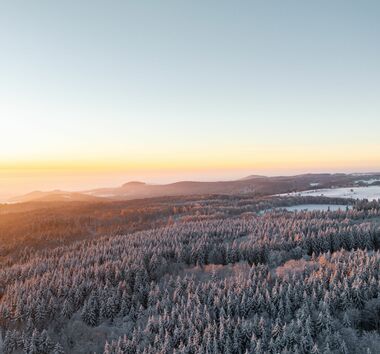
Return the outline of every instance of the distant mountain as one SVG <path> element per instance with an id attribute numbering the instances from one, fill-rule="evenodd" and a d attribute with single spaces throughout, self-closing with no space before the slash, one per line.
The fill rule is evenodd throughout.
<path id="1" fill-rule="evenodd" d="M 11 199 L 10 202 L 41 201 L 84 201 L 117 200 L 127 200 L 156 197 L 190 195 L 213 195 L 217 194 L 230 195 L 268 195 L 316 189 L 338 187 L 348 187 L 357 185 L 359 175 L 355 174 L 325 174 L 305 174 L 293 176 L 282 176 L 270 177 L 254 175 L 248 176 L 239 180 L 231 181 L 206 182 L 188 181 L 182 181 L 174 183 L 157 185 L 147 184 L 143 182 L 135 181 L 126 183 L 119 187 L 113 188 L 102 188 L 85 191 L 79 193 L 59 191 L 59 190 L 48 192 L 33 192 L 23 196 Z M 380 178 L 380 174 L 360 174 L 360 181 L 371 180 L 376 178 Z"/>

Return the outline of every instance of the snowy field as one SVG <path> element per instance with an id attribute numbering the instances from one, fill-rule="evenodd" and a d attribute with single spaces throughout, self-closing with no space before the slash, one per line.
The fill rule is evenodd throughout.
<path id="1" fill-rule="evenodd" d="M 368 180 L 359 180 L 354 182 L 357 183 L 363 183 L 369 185 L 374 184 L 372 183 L 380 182 L 380 180 L 378 179 L 370 179 Z"/>
<path id="2" fill-rule="evenodd" d="M 370 186 L 366 187 L 358 187 L 336 188 L 329 189 L 309 190 L 301 192 L 297 192 L 286 194 L 282 194 L 282 196 L 296 196 L 294 195 L 303 196 L 322 196 L 329 197 L 346 198 L 361 199 L 376 200 L 380 199 L 380 186 Z"/>

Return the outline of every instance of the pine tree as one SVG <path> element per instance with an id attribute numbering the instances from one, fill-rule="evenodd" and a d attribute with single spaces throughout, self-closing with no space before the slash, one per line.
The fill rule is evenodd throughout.
<path id="1" fill-rule="evenodd" d="M 272 328 L 271 335 L 272 333 L 272 337 L 276 338 L 281 334 L 282 330 L 282 328 L 281 323 L 279 318 L 276 318 L 275 324 Z"/>
<path id="2" fill-rule="evenodd" d="M 313 354 L 320 354 L 320 352 L 317 344 L 315 343 L 312 348 L 310 353 Z"/>
<path id="3" fill-rule="evenodd" d="M 65 354 L 64 350 L 63 349 L 63 348 L 60 343 L 57 342 L 55 346 L 54 345 L 53 354 Z"/>
<path id="4" fill-rule="evenodd" d="M 84 322 L 88 325 L 94 327 L 98 325 L 98 320 L 99 312 L 98 305 L 94 298 L 90 298 L 85 304 L 82 310 L 81 317 L 83 321 Z"/>
<path id="5" fill-rule="evenodd" d="M 4 354 L 9 354 L 16 350 L 16 344 L 15 342 L 11 331 L 7 331 L 5 335 L 5 336 L 2 347 Z"/>
<path id="6" fill-rule="evenodd" d="M 325 346 L 323 353 L 324 354 L 333 354 L 333 353 L 330 348 L 329 342 L 327 340 Z"/>
<path id="7" fill-rule="evenodd" d="M 348 312 L 345 312 L 343 318 L 343 322 L 342 322 L 345 327 L 350 328 L 351 326 L 351 322 L 347 313 Z"/>
<path id="8" fill-rule="evenodd" d="M 41 350 L 45 353 L 49 353 L 53 348 L 53 343 L 50 338 L 46 330 L 44 330 L 41 332 L 40 341 L 40 346 Z"/>
<path id="9" fill-rule="evenodd" d="M 73 307 L 70 300 L 66 299 L 65 299 L 62 306 L 62 310 L 61 312 L 63 317 L 67 318 L 67 319 L 71 318 L 72 315 L 74 311 L 73 312 Z"/>

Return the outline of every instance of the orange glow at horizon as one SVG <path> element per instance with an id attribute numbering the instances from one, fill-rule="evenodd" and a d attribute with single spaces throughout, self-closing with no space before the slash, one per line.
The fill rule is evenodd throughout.
<path id="1" fill-rule="evenodd" d="M 120 156 L 106 159 L 105 157 L 94 158 L 60 159 L 38 159 L 26 161 L 15 159 L 11 161 L 0 161 L 0 199 L 36 190 L 64 189 L 69 190 L 84 190 L 99 187 L 116 186 L 131 180 L 139 180 L 151 183 L 164 183 L 182 180 L 211 180 L 238 179 L 250 174 L 276 175 L 281 174 L 293 174 L 309 172 L 375 172 L 380 170 L 380 164 L 379 147 L 375 145 L 368 145 L 358 149 L 353 149 L 348 146 L 342 146 L 338 149 L 328 146 L 322 148 L 293 146 L 283 147 L 270 146 L 258 148 L 225 149 L 218 151 L 217 149 L 184 151 L 179 151 L 175 153 L 161 153 L 156 155 L 145 153 L 135 154 L 133 158 Z"/>
<path id="2" fill-rule="evenodd" d="M 291 145 L 244 146 L 235 144 L 230 146 L 226 144 L 223 148 L 199 146 L 190 150 L 182 149 L 173 150 L 160 148 L 153 153 L 154 149 L 134 151 L 129 154 L 112 153 L 108 151 L 103 154 L 84 155 L 68 153 L 66 155 L 58 154 L 56 158 L 45 156 L 30 158 L 26 160 L 19 157 L 7 158 L 0 155 L 0 201 L 16 195 L 24 194 L 36 190 L 48 190 L 59 189 L 80 191 L 100 187 L 118 186 L 131 180 L 138 180 L 149 183 L 167 183 L 183 180 L 225 180 L 238 179 L 251 174 L 272 175 L 288 175 L 312 172 L 380 172 L 380 145 L 372 144 L 363 145 L 359 148 L 349 145 L 311 145 L 307 146 Z M 70 159 L 66 156 L 76 156 Z"/>
<path id="3" fill-rule="evenodd" d="M 19 158 L 9 159 L 0 159 L 0 174 L 50 174 L 66 172 L 71 173 L 81 172 L 102 173 L 129 172 L 161 172 L 223 170 L 244 170 L 248 169 L 261 170 L 328 169 L 339 169 L 344 168 L 348 169 L 365 168 L 380 169 L 380 145 L 369 144 L 360 148 L 353 148 L 349 145 L 337 147 L 329 146 L 322 147 L 294 146 L 280 147 L 276 146 L 240 148 L 211 149 L 194 149 L 190 151 L 179 151 L 175 153 L 166 151 L 155 154 L 144 152 L 135 153 L 131 156 L 122 156 L 76 157 L 71 159 L 60 157 L 56 159 L 46 158 L 24 160 Z"/>

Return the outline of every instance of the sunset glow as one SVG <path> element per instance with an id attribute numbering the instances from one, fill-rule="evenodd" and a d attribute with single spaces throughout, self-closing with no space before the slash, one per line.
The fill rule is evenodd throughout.
<path id="1" fill-rule="evenodd" d="M 312 171 L 376 171 L 380 169 L 380 113 L 379 26 L 375 3 L 368 4 L 366 21 L 357 17 L 359 4 L 347 1 L 343 7 L 332 3 L 321 6 L 299 3 L 295 12 L 289 4 L 279 3 L 275 8 L 266 4 L 242 2 L 239 11 L 235 11 L 235 4 L 217 3 L 208 7 L 183 3 L 153 4 L 114 2 L 113 6 L 84 1 L 79 4 L 70 1 L 55 5 L 35 6 L 26 1 L 21 7 L 10 2 L 2 5 L 0 16 L 0 51 L 8 54 L 0 56 L 0 113 L 1 125 L 0 154 L 0 195 L 9 195 L 37 188 L 83 188 L 86 180 L 92 185 L 116 184 L 135 178 L 154 183 L 186 179 L 233 179 L 254 173 L 275 175 Z M 352 28 L 353 21 L 361 24 Z"/>

